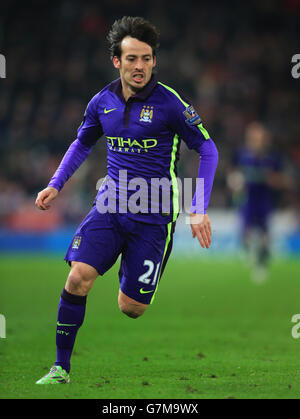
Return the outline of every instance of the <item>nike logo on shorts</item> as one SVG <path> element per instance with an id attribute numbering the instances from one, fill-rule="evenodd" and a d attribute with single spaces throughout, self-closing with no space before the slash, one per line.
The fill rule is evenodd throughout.
<path id="1" fill-rule="evenodd" d="M 144 294 L 154 292 L 154 290 L 152 290 L 146 291 L 142 289 L 144 288 L 141 288 L 140 291 L 141 294 Z"/>

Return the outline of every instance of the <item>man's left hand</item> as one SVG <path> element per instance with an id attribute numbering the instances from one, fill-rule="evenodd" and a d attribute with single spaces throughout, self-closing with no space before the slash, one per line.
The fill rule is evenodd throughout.
<path id="1" fill-rule="evenodd" d="M 207 214 L 195 214 L 191 213 L 190 216 L 190 222 L 193 238 L 197 237 L 199 242 L 203 249 L 204 248 L 209 248 L 211 244 L 211 238 L 212 234 L 210 220 Z"/>

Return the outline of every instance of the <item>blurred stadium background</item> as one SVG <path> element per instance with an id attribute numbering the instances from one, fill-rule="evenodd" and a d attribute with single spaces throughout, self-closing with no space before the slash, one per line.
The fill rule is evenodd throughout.
<path id="1" fill-rule="evenodd" d="M 188 2 L 155 0 L 144 2 L 135 0 L 37 1 L 18 2 L 11 0 L 0 5 L 0 53 L 6 57 L 6 78 L 0 78 L 0 309 L 7 319 L 7 339 L 0 339 L 0 397 L 130 397 L 200 398 L 207 397 L 299 397 L 299 342 L 291 338 L 292 314 L 299 313 L 300 199 L 299 195 L 300 135 L 300 79 L 292 78 L 292 55 L 299 53 L 300 0 L 255 0 L 250 2 L 201 0 Z M 108 272 L 105 280 L 97 282 L 89 298 L 86 327 L 82 328 L 74 359 L 74 380 L 71 388 L 37 389 L 34 383 L 49 367 L 55 352 L 54 338 L 58 296 L 67 275 L 68 267 L 62 260 L 75 228 L 89 210 L 96 192 L 96 182 L 106 174 L 106 141 L 99 141 L 87 160 L 67 184 L 48 212 L 39 211 L 34 204 L 37 193 L 46 187 L 68 146 L 74 140 L 88 101 L 109 82 L 119 76 L 110 62 L 106 39 L 107 32 L 113 21 L 125 15 L 141 15 L 154 23 L 161 31 L 161 46 L 158 52 L 158 79 L 184 93 L 197 109 L 218 148 L 220 157 L 209 210 L 213 231 L 213 245 L 204 251 L 192 237 L 184 213 L 179 217 L 174 240 L 174 249 L 157 300 L 140 323 L 121 316 L 117 304 L 117 265 Z M 271 224 L 271 239 L 274 263 L 271 267 L 271 280 L 259 288 L 249 280 L 248 269 L 237 257 L 241 248 L 236 198 L 227 185 L 234 151 L 243 144 L 246 126 L 253 120 L 262 121 L 271 132 L 273 147 L 283 157 L 285 173 L 294 180 L 294 188 L 277 192 L 277 206 Z M 197 176 L 198 156 L 182 144 L 179 168 L 180 178 Z"/>
<path id="2" fill-rule="evenodd" d="M 185 4 L 176 0 L 171 2 L 156 0 L 145 2 L 134 0 L 71 1 L 67 0 L 46 2 L 30 1 L 22 3 L 12 0 L 1 5 L 0 30 L 0 52 L 6 57 L 7 75 L 0 83 L 0 252 L 46 251 L 63 255 L 75 228 L 89 209 L 95 194 L 97 180 L 105 175 L 105 141 L 99 141 L 90 157 L 67 184 L 49 212 L 40 212 L 34 206 L 36 194 L 47 185 L 69 144 L 74 140 L 86 106 L 90 98 L 118 75 L 110 62 L 106 39 L 107 31 L 115 19 L 125 15 L 141 15 L 153 22 L 161 31 L 161 46 L 158 52 L 158 72 L 160 80 L 184 93 L 194 104 L 219 150 L 220 158 L 210 205 L 210 212 L 214 233 L 214 242 L 209 255 L 235 253 L 239 245 L 238 220 L 234 200 L 227 183 L 233 151 L 243 143 L 244 129 L 250 121 L 259 120 L 270 129 L 274 147 L 283 157 L 286 171 L 299 183 L 300 148 L 299 137 L 300 81 L 291 77 L 291 57 L 299 51 L 299 22 L 300 2 L 296 0 L 238 2 L 190 1 Z M 299 190 L 295 189 L 278 193 L 277 211 L 272 220 L 273 251 L 277 254 L 300 254 Z M 193 255 L 200 250 L 196 242 L 191 239 L 189 227 L 181 215 L 178 225 L 174 249 L 177 254 Z M 197 174 L 198 156 L 182 147 L 179 175 L 183 177 L 193 177 Z"/>

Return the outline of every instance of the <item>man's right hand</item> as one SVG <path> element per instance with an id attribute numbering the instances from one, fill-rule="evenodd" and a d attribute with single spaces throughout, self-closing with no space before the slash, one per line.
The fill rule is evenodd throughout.
<path id="1" fill-rule="evenodd" d="M 52 187 L 48 187 L 38 193 L 37 198 L 35 202 L 35 205 L 41 210 L 47 210 L 52 206 L 48 204 L 55 199 L 59 192 L 56 188 Z"/>

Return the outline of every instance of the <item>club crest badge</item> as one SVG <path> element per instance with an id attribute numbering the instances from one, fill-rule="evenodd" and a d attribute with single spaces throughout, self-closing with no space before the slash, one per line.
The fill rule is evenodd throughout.
<path id="1" fill-rule="evenodd" d="M 190 125 L 194 125 L 195 126 L 199 125 L 202 121 L 200 117 L 196 112 L 193 107 L 194 106 L 189 106 L 183 113 L 186 117 L 187 119 L 184 121 Z"/>
<path id="2" fill-rule="evenodd" d="M 82 237 L 80 236 L 75 236 L 72 244 L 72 249 L 78 249 L 80 245 Z"/>
<path id="3" fill-rule="evenodd" d="M 150 106 L 144 105 L 141 112 L 139 121 L 144 122 L 146 122 L 151 123 L 153 118 L 153 106 Z"/>

